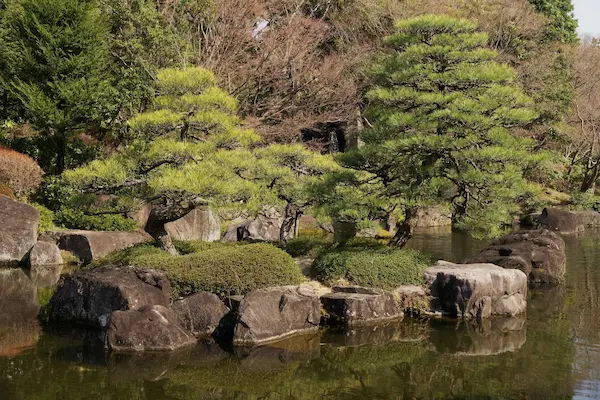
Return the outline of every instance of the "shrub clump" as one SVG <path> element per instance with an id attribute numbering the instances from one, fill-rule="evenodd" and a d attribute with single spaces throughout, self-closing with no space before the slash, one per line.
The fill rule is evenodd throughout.
<path id="1" fill-rule="evenodd" d="M 308 256 L 315 255 L 332 245 L 331 241 L 328 237 L 322 236 L 318 237 L 308 236 L 304 236 L 298 237 L 289 240 L 285 247 L 285 251 L 293 257 Z"/>
<path id="2" fill-rule="evenodd" d="M 423 275 L 426 268 L 430 266 L 430 260 L 418 251 L 411 249 L 396 249 L 374 242 L 369 244 L 365 243 L 359 243 L 326 251 L 320 254 L 313 263 L 312 274 L 315 278 L 325 284 L 332 284 L 339 280 L 346 280 L 357 285 L 392 290 L 400 285 L 425 283 Z"/>
<path id="3" fill-rule="evenodd" d="M 151 245 L 139 245 L 109 255 L 98 261 L 91 264 L 92 268 L 104 265 L 123 266 L 128 265 L 165 271 L 173 287 L 174 299 L 201 291 L 206 291 L 222 295 L 244 294 L 255 289 L 273 286 L 301 284 L 303 278 L 297 265 L 287 253 L 270 244 L 252 244 L 226 245 L 216 244 L 207 245 L 207 249 L 179 256 L 173 256 Z"/>
<path id="4" fill-rule="evenodd" d="M 43 171 L 34 160 L 26 155 L 4 147 L 0 147 L 0 183 L 9 187 L 17 197 L 26 197 L 38 188 L 42 181 Z"/>
<path id="5" fill-rule="evenodd" d="M 40 214 L 40 221 L 38 229 L 38 234 L 43 234 L 53 229 L 54 229 L 54 213 L 49 209 L 41 205 L 36 203 L 30 204 L 37 209 Z"/>

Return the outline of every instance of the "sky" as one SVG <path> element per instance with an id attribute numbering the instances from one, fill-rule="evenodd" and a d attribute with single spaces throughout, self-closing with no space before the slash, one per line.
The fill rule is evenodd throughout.
<path id="1" fill-rule="evenodd" d="M 575 15 L 579 22 L 579 27 L 578 32 L 581 34 L 593 34 L 596 36 L 600 35 L 600 0 L 573 0 L 575 8 Z"/>

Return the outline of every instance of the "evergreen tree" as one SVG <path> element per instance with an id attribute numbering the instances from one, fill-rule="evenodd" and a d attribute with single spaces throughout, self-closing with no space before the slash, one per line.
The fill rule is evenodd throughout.
<path id="1" fill-rule="evenodd" d="M 578 41 L 577 31 L 578 23 L 574 15 L 574 6 L 571 0 L 528 0 L 534 5 L 538 11 L 546 16 L 550 19 L 550 26 L 548 34 L 548 39 L 562 41 L 566 43 L 573 43 Z"/>
<path id="2" fill-rule="evenodd" d="M 83 167 L 65 172 L 64 178 L 71 191 L 77 193 L 70 203 L 74 205 L 78 204 L 85 210 L 90 211 L 89 205 L 95 203 L 99 195 L 111 194 L 115 200 L 113 212 L 122 213 L 135 208 L 142 202 L 153 205 L 145 230 L 155 238 L 162 248 L 173 254 L 178 253 L 163 225 L 182 217 L 199 205 L 210 205 L 216 207 L 242 207 L 246 209 L 258 209 L 269 192 L 261 190 L 257 179 L 253 179 L 256 162 L 248 146 L 261 139 L 256 133 L 240 126 L 240 122 L 234 113 L 238 102 L 215 85 L 215 77 L 210 71 L 200 68 L 190 68 L 185 70 L 165 69 L 159 71 L 157 78 L 158 94 L 154 102 L 154 108 L 135 117 L 130 121 L 131 143 L 114 156 L 101 160 L 94 161 Z"/>
<path id="3" fill-rule="evenodd" d="M 110 72 L 110 56 L 107 44 L 108 26 L 97 4 L 92 0 L 15 0 L 5 2 L 6 9 L 2 11 L 0 26 L 0 57 L 1 61 L 0 84 L 7 101 L 16 104 L 11 114 L 3 117 L 13 117 L 20 122 L 28 122 L 39 131 L 43 142 L 40 148 L 44 155 L 36 155 L 40 158 L 54 156 L 54 161 L 42 160 L 46 170 L 52 164 L 55 173 L 61 173 L 65 168 L 69 156 L 79 151 L 71 146 L 80 133 L 98 133 L 114 113 L 117 106 L 118 91 L 113 87 Z"/>
<path id="4" fill-rule="evenodd" d="M 536 116 L 529 107 L 531 100 L 513 85 L 515 74 L 508 66 L 494 62 L 495 52 L 486 48 L 487 34 L 476 32 L 476 24 L 442 15 L 426 15 L 396 23 L 397 32 L 384 40 L 391 51 L 382 55 L 373 67 L 371 75 L 374 86 L 366 95 L 369 103 L 366 115 L 372 126 L 360 134 L 364 145 L 357 150 L 341 155 L 340 160 L 344 166 L 369 174 L 354 179 L 355 186 L 366 194 L 365 201 L 375 194 L 378 199 L 377 210 L 404 214 L 404 222 L 391 243 L 402 247 L 410 236 L 413 211 L 416 206 L 446 201 L 452 205 L 456 225 L 480 235 L 494 235 L 504 223 L 509 222 L 515 210 L 517 198 L 524 188 L 523 170 L 537 161 L 529 152 L 531 142 L 512 136 L 509 129 L 526 123 Z"/>

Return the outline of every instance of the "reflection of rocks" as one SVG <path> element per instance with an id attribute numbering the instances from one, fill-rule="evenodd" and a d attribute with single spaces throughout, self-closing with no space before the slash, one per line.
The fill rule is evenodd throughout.
<path id="1" fill-rule="evenodd" d="M 195 338 L 180 326 L 178 316 L 170 309 L 161 305 L 143 306 L 139 310 L 113 311 L 107 335 L 107 346 L 114 351 L 135 352 L 150 351 L 171 351 L 197 343 Z"/>
<path id="2" fill-rule="evenodd" d="M 11 268 L 9 269 L 0 269 L 0 326 L 6 326 L 16 324 L 35 319 L 40 309 L 38 297 L 37 288 L 21 268 Z"/>
<path id="3" fill-rule="evenodd" d="M 433 321 L 430 339 L 439 353 L 452 353 L 466 355 L 492 355 L 515 351 L 521 348 L 526 343 L 526 317 L 513 317 L 511 318 L 492 318 L 480 321 L 467 321 L 456 324 L 445 321 Z"/>
<path id="4" fill-rule="evenodd" d="M 94 328 L 107 329 L 112 311 L 138 309 L 143 306 L 156 304 L 168 306 L 171 289 L 170 284 L 164 273 L 154 271 L 129 268 L 101 268 L 90 271 L 82 271 L 63 278 L 49 304 L 50 320 L 73 323 Z"/>
<path id="5" fill-rule="evenodd" d="M 492 315 L 500 315 L 513 316 L 524 312 L 526 308 L 527 284 L 527 276 L 519 270 L 513 269 L 505 269 L 492 264 L 456 264 L 440 261 L 425 271 L 425 278 L 430 286 L 431 294 L 438 301 L 442 311 L 453 317 L 461 317 L 465 319 L 477 319 L 486 318 Z"/>
<path id="6" fill-rule="evenodd" d="M 547 287 L 532 288 L 529 291 L 528 301 L 529 305 L 529 311 L 534 313 L 536 316 L 553 317 L 558 315 L 564 311 L 565 305 L 565 299 L 566 287 L 565 283 L 560 285 L 555 285 Z"/>
<path id="7" fill-rule="evenodd" d="M 335 285 L 332 289 L 333 293 L 324 294 L 321 298 L 321 302 L 325 310 L 333 321 L 347 325 L 351 325 L 383 321 L 402 317 L 403 313 L 392 293 L 380 289 L 368 288 L 353 286 L 344 287 Z"/>
<path id="8" fill-rule="evenodd" d="M 32 320 L 21 324 L 8 327 L 0 327 L 0 357 L 10 357 L 18 355 L 25 349 L 35 346 L 39 339 L 41 334 L 41 328 L 39 322 L 36 320 Z"/>
<path id="9" fill-rule="evenodd" d="M 265 345 L 253 347 L 238 347 L 234 348 L 235 355 L 243 358 L 240 362 L 240 367 L 249 372 L 254 372 L 264 370 L 276 369 L 283 364 L 300 361 L 306 361 L 318 357 L 320 353 L 320 335 L 316 334 L 307 334 L 285 339 Z"/>
<path id="10" fill-rule="evenodd" d="M 344 328 L 327 330 L 324 334 L 324 342 L 338 346 L 350 347 L 353 346 L 367 346 L 374 345 L 378 346 L 393 342 L 415 342 L 427 339 L 428 324 L 411 321 L 393 320 L 375 324 L 357 325 Z"/>
<path id="11" fill-rule="evenodd" d="M 555 233 L 547 230 L 533 230 L 508 234 L 496 240 L 469 261 L 471 263 L 491 263 L 506 268 L 522 270 L 528 278 L 530 283 L 551 283 L 556 284 L 564 281 L 564 277 L 566 266 L 565 243 L 563 239 Z"/>
<path id="12" fill-rule="evenodd" d="M 39 288 L 54 288 L 59 281 L 62 269 L 62 265 L 45 265 L 43 266 L 31 266 L 29 273 L 30 277 L 34 284 Z"/>

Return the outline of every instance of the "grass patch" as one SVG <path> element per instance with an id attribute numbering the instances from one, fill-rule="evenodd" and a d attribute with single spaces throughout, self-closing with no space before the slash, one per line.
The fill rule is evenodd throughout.
<path id="1" fill-rule="evenodd" d="M 120 266 L 129 265 L 165 271 L 171 282 L 174 299 L 201 291 L 213 292 L 220 295 L 243 294 L 255 289 L 283 285 L 297 285 L 304 279 L 291 256 L 271 244 L 222 244 L 218 243 L 203 245 L 195 244 L 186 244 L 187 250 L 198 249 L 182 256 L 172 256 L 161 250 L 150 245 L 139 245 L 113 253 L 91 264 L 90 268 L 107 265 Z"/>
<path id="2" fill-rule="evenodd" d="M 316 258 L 312 268 L 311 274 L 322 283 L 330 285 L 340 280 L 345 280 L 354 284 L 363 286 L 374 287 L 391 290 L 401 285 L 410 284 L 420 284 L 424 282 L 423 274 L 425 269 L 430 266 L 430 260 L 418 251 L 411 249 L 396 249 L 388 247 L 374 240 L 367 241 L 363 240 L 350 242 L 347 246 L 324 251 Z"/>

